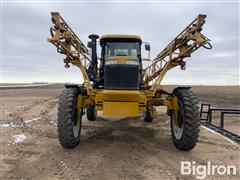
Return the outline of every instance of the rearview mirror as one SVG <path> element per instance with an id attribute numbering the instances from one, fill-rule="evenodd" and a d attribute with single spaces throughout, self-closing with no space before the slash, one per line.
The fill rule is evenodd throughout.
<path id="1" fill-rule="evenodd" d="M 150 51 L 151 47 L 150 49 L 150 44 L 145 44 L 145 49 L 146 51 Z"/>

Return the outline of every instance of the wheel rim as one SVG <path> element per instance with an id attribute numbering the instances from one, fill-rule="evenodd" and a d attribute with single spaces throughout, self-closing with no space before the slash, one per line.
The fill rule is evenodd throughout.
<path id="1" fill-rule="evenodd" d="M 73 134 L 75 138 L 79 136 L 81 128 L 82 111 L 82 108 L 79 112 L 78 109 L 75 107 L 73 111 L 73 115 L 72 118 L 73 116 L 72 122 L 73 130 Z"/>
<path id="2" fill-rule="evenodd" d="M 183 107 L 181 101 L 179 101 L 179 108 L 177 116 L 178 117 L 177 121 L 172 120 L 172 124 L 173 132 L 174 135 L 177 140 L 181 139 L 183 133 L 184 123 L 184 115 L 183 111 L 184 113 Z"/>

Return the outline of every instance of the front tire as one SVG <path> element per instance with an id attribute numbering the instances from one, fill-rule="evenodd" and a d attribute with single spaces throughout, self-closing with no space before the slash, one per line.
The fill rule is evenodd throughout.
<path id="1" fill-rule="evenodd" d="M 177 115 L 177 121 L 174 121 L 174 117 L 172 112 L 171 115 L 171 124 L 172 140 L 175 147 L 180 150 L 187 151 L 188 151 L 194 148 L 197 142 L 198 136 L 199 136 L 200 126 L 200 121 L 198 107 L 198 103 L 197 99 L 190 90 L 186 89 L 179 89 L 175 91 L 174 90 L 174 94 L 178 99 L 178 103 L 179 109 Z"/>
<path id="2" fill-rule="evenodd" d="M 79 144 L 80 140 L 80 136 L 82 121 L 82 109 L 78 110 L 76 106 L 77 100 L 79 93 L 79 89 L 77 88 L 66 88 L 68 89 L 64 89 L 61 95 L 59 100 L 58 113 L 58 131 L 60 144 L 65 148 L 73 148 L 77 146 Z"/>

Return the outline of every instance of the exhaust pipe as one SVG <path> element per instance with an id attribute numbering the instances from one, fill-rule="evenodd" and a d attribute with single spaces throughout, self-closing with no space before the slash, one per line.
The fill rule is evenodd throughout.
<path id="1" fill-rule="evenodd" d="M 89 66 L 88 71 L 89 79 L 92 81 L 94 81 L 96 77 L 97 73 L 97 40 L 99 37 L 99 36 L 95 34 L 92 34 L 87 37 L 92 40 L 91 41 L 90 43 L 89 41 L 88 47 L 91 48 L 91 62 Z"/>

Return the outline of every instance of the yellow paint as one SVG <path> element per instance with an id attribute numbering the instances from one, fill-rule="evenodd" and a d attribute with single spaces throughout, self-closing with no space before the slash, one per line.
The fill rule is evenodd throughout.
<path id="1" fill-rule="evenodd" d="M 81 95 L 79 95 L 77 101 L 77 109 L 79 109 L 83 107 L 84 105 L 83 96 Z"/>
<path id="2" fill-rule="evenodd" d="M 110 56 L 112 57 L 108 57 L 107 56 L 106 61 L 111 60 L 117 60 L 117 64 L 126 64 L 126 61 L 138 61 L 137 57 L 135 56 Z"/>
<path id="3" fill-rule="evenodd" d="M 111 34 L 107 35 L 103 35 L 100 39 L 113 38 L 126 38 L 133 39 L 137 39 L 141 40 L 141 37 L 137 35 L 130 35 L 116 34 Z"/>
<path id="4" fill-rule="evenodd" d="M 138 102 L 109 102 L 105 101 L 103 105 L 103 115 L 106 116 L 137 116 L 139 115 L 139 111 Z"/>
<path id="5" fill-rule="evenodd" d="M 139 99 L 139 95 L 140 95 L 139 91 L 131 90 L 103 90 L 103 100 L 106 101 L 121 101 L 125 102 L 132 101 L 137 101 L 138 103 Z"/>
<path id="6" fill-rule="evenodd" d="M 172 110 L 172 116 L 175 123 L 177 123 L 178 119 L 178 110 L 179 112 L 178 98 L 175 96 L 171 97 L 170 97 L 166 99 L 164 99 L 164 106 L 167 106 L 168 110 Z"/>

